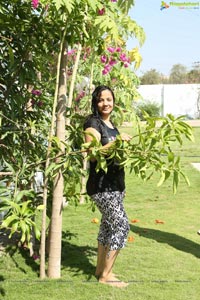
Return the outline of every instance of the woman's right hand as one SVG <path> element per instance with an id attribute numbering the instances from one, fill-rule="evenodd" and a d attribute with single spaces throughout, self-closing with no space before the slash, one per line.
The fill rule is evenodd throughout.
<path id="1" fill-rule="evenodd" d="M 121 133 L 120 135 L 122 140 L 124 141 L 128 141 L 127 142 L 131 140 L 132 138 L 132 136 L 126 133 Z"/>

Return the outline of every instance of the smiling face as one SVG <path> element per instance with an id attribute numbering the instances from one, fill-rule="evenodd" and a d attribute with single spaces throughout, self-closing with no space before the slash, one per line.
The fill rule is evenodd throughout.
<path id="1" fill-rule="evenodd" d="M 112 111 L 114 106 L 114 100 L 112 94 L 109 90 L 103 90 L 100 95 L 99 100 L 97 104 L 98 111 L 101 116 L 103 119 L 108 118 Z"/>

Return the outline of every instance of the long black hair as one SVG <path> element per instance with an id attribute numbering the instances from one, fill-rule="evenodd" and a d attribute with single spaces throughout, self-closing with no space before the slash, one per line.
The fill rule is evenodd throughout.
<path id="1" fill-rule="evenodd" d="M 92 98 L 91 109 L 94 116 L 99 117 L 100 117 L 98 111 L 98 107 L 97 105 L 100 99 L 102 91 L 107 90 L 109 90 L 111 92 L 113 99 L 114 103 L 115 101 L 115 97 L 113 92 L 111 88 L 107 86 L 103 85 L 101 85 L 96 87 L 92 94 Z"/>
<path id="2" fill-rule="evenodd" d="M 92 94 L 92 99 L 91 106 L 92 114 L 91 114 L 88 116 L 87 116 L 83 126 L 84 130 L 89 127 L 91 127 L 91 121 L 95 119 L 99 127 L 101 127 L 103 131 L 104 129 L 105 131 L 104 127 L 102 128 L 102 121 L 101 116 L 98 111 L 98 106 L 97 106 L 101 96 L 102 91 L 107 90 L 109 90 L 111 93 L 113 98 L 113 102 L 115 102 L 115 97 L 113 92 L 111 88 L 105 85 L 101 85 L 96 87 Z"/>

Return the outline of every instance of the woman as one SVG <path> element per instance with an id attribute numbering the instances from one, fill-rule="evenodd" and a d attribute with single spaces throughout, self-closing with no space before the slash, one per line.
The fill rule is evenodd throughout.
<path id="1" fill-rule="evenodd" d="M 106 283 L 114 286 L 123 287 L 127 285 L 127 283 L 122 282 L 117 279 L 112 272 L 113 265 L 121 248 L 125 246 L 126 241 L 129 230 L 129 226 L 128 219 L 123 206 L 123 200 L 125 193 L 124 169 L 117 164 L 114 160 L 108 161 L 108 169 L 106 173 L 102 170 L 97 173 L 95 169 L 97 162 L 93 159 L 90 163 L 90 168 L 89 177 L 87 183 L 87 192 L 95 202 L 102 215 L 101 223 L 98 238 L 98 250 L 96 272 L 95 274 L 101 283 Z M 104 147 L 109 147 L 109 144 L 112 144 L 119 132 L 110 119 L 111 114 L 114 107 L 115 98 L 112 90 L 108 86 L 97 86 L 92 95 L 92 114 L 86 120 L 84 126 L 86 143 L 92 141 L 93 135 Z M 121 134 L 122 139 L 128 141 L 132 138 L 126 134 Z"/>

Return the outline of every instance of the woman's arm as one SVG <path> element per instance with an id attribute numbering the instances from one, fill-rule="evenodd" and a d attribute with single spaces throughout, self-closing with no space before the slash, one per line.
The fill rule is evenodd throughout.
<path id="1" fill-rule="evenodd" d="M 100 133 L 94 128 L 90 127 L 88 127 L 85 131 L 85 141 L 87 142 L 91 142 L 93 140 L 93 136 L 98 140 L 96 141 L 100 141 L 101 137 Z M 89 134 L 86 133 L 88 132 Z M 91 134 L 93 135 L 90 135 Z"/>

